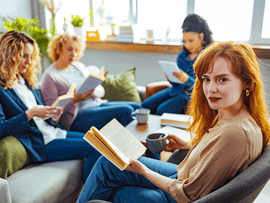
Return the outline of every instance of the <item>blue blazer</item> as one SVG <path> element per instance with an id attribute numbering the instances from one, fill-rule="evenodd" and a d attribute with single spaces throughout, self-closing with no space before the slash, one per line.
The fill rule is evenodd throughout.
<path id="1" fill-rule="evenodd" d="M 26 149 L 30 157 L 34 162 L 41 161 L 47 161 L 47 155 L 44 143 L 43 136 L 41 132 L 37 127 L 32 118 L 29 122 L 25 111 L 28 109 L 22 101 L 18 96 L 13 89 L 9 89 L 5 90 L 1 87 L 0 88 L 0 139 L 8 136 L 12 135 L 18 139 L 22 143 Z M 36 99 L 38 105 L 43 105 L 43 103 L 39 90 L 33 90 L 26 81 L 26 84 L 33 93 Z M 45 121 L 54 126 L 59 127 L 63 129 L 62 127 L 53 124 L 50 119 Z"/>

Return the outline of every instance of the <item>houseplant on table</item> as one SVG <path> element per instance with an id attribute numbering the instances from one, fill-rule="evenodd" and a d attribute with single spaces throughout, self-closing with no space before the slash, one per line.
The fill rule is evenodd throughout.
<path id="1" fill-rule="evenodd" d="M 74 27 L 74 34 L 77 35 L 82 36 L 82 27 L 84 23 L 85 18 L 80 17 L 82 16 L 76 15 L 71 15 L 72 20 L 71 23 Z"/>

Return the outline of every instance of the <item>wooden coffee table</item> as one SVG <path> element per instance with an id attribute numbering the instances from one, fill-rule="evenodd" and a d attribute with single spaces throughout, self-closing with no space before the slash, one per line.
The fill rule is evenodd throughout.
<path id="1" fill-rule="evenodd" d="M 126 127 L 126 129 L 130 131 L 132 134 L 138 138 L 138 140 L 144 144 L 146 143 L 146 139 L 145 138 L 148 134 L 153 133 L 161 128 L 162 128 L 161 123 L 161 117 L 157 115 L 149 115 L 149 118 L 147 123 L 145 124 L 139 124 L 135 118 L 131 123 L 129 123 Z"/>
<path id="2" fill-rule="evenodd" d="M 147 123 L 145 124 L 138 124 L 137 120 L 135 119 L 130 123 L 126 126 L 126 130 L 127 128 L 133 135 L 137 137 L 140 142 L 141 142 L 147 147 L 146 143 L 146 139 L 145 139 L 148 134 L 153 133 L 158 130 L 162 128 L 161 123 L 161 117 L 157 115 L 149 115 L 149 118 Z M 163 150 L 160 154 L 160 160 L 165 161 L 167 161 L 170 156 L 171 156 L 172 152 L 164 151 Z"/>

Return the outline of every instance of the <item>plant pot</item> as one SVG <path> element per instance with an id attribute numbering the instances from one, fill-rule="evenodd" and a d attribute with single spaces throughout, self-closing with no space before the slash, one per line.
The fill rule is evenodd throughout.
<path id="1" fill-rule="evenodd" d="M 74 26 L 74 34 L 78 36 L 82 36 L 82 27 L 78 27 Z"/>

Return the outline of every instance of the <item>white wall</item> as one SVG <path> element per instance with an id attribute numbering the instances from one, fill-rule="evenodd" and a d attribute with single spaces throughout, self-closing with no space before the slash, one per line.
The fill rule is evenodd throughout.
<path id="1" fill-rule="evenodd" d="M 104 66 L 105 70 L 109 70 L 109 74 L 117 74 L 121 72 L 126 71 L 136 66 L 136 83 L 139 85 L 145 85 L 150 82 L 161 81 L 166 79 L 161 68 L 158 63 L 158 60 L 176 61 L 177 54 L 159 54 L 151 53 L 129 52 L 102 51 L 97 50 L 93 50 L 87 49 L 84 55 L 81 60 L 81 61 L 87 65 L 96 65 L 99 67 Z"/>
<path id="2" fill-rule="evenodd" d="M 158 63 L 158 60 L 176 61 L 177 54 L 159 54 L 151 53 L 129 52 L 102 51 L 87 49 L 81 61 L 87 65 L 96 65 L 99 67 L 104 66 L 106 71 L 108 69 L 110 74 L 117 74 L 121 72 L 126 71 L 135 66 L 136 68 L 136 83 L 139 85 L 145 85 L 148 83 L 152 82 L 165 80 L 165 77 Z M 260 60 L 260 65 L 262 76 L 265 86 L 266 98 L 268 107 L 270 107 L 270 59 L 265 60 Z"/>
<path id="3" fill-rule="evenodd" d="M 25 18 L 32 18 L 32 13 L 31 0 L 0 0 L 0 17 L 6 17 L 4 18 L 10 17 L 15 18 L 21 16 Z M 2 28 L 0 28 L 0 31 L 4 32 L 5 30 Z"/>

